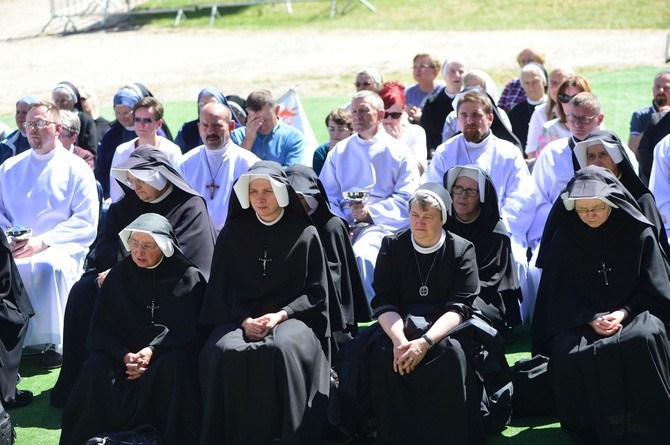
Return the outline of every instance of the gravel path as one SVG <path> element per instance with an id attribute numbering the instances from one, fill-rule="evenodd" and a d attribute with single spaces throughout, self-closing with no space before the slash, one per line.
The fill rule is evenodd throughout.
<path id="1" fill-rule="evenodd" d="M 255 31 L 229 31 L 209 29 L 114 29 L 60 36 L 61 24 L 55 21 L 43 35 L 41 29 L 49 19 L 48 1 L 40 0 L 0 0 L 0 53 L 5 63 L 0 71 L 0 114 L 12 113 L 15 99 L 26 94 L 48 97 L 53 86 L 62 79 L 94 88 L 103 107 L 111 106 L 111 96 L 123 84 L 135 81 L 146 83 L 162 101 L 193 100 L 202 86 L 215 85 L 227 93 L 245 94 L 254 87 L 266 87 L 278 93 L 297 83 L 300 95 L 351 94 L 353 73 L 363 66 L 376 66 L 384 73 L 404 73 L 408 77 L 412 56 L 419 51 L 433 52 L 442 57 L 459 57 L 474 67 L 490 70 L 514 69 L 516 53 L 523 47 L 531 46 L 545 52 L 550 66 L 568 64 L 575 68 L 588 67 L 616 68 L 642 65 L 663 66 L 665 61 L 666 30 L 598 31 L 532 31 L 456 32 L 422 31 L 324 32 L 305 30 L 261 32 Z"/>

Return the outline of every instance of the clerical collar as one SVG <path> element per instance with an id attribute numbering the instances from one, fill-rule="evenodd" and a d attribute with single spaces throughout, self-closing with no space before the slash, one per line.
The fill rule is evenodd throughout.
<path id="1" fill-rule="evenodd" d="M 260 216 L 259 217 L 257 213 L 256 215 L 258 219 L 263 225 L 267 226 L 271 226 L 275 224 L 283 217 L 284 213 L 284 208 L 281 208 L 281 210 L 279 216 L 275 219 L 273 221 L 267 222 L 261 219 Z"/>
<path id="2" fill-rule="evenodd" d="M 174 185 L 170 183 L 168 188 L 166 192 L 156 199 L 149 202 L 152 204 L 158 203 L 162 201 L 173 191 L 174 187 Z"/>
<path id="3" fill-rule="evenodd" d="M 422 254 L 428 254 L 433 253 L 440 249 L 443 245 L 446 239 L 446 232 L 443 228 L 442 231 L 441 236 L 439 240 L 435 245 L 428 247 L 423 247 L 419 245 L 415 242 L 413 234 L 411 235 L 411 239 L 414 249 L 418 252 Z"/>
<path id="4" fill-rule="evenodd" d="M 162 262 L 164 258 L 164 256 L 162 256 L 158 263 L 156 265 L 148 267 L 145 267 L 145 269 L 151 270 L 157 268 Z"/>
<path id="5" fill-rule="evenodd" d="M 478 219 L 480 215 L 482 210 L 481 207 L 480 207 L 477 212 L 476 216 L 472 219 L 468 221 L 465 221 L 459 218 L 457 214 L 455 214 L 456 218 L 460 223 L 465 224 L 469 224 L 474 222 Z"/>
<path id="6" fill-rule="evenodd" d="M 44 162 L 49 160 L 52 159 L 55 154 L 58 147 L 57 145 L 55 148 L 46 153 L 38 153 L 35 149 L 31 149 L 31 156 L 37 160 L 42 161 Z M 62 145 L 60 147 L 64 148 Z"/>
<path id="7" fill-rule="evenodd" d="M 477 149 L 482 148 L 487 144 L 492 133 L 489 129 L 489 131 L 485 138 L 482 141 L 478 142 L 471 142 L 464 139 L 466 147 L 470 149 Z"/>

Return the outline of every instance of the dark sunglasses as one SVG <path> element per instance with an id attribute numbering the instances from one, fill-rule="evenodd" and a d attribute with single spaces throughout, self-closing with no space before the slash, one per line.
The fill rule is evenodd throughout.
<path id="1" fill-rule="evenodd" d="M 572 99 L 574 96 L 575 95 L 570 96 L 570 95 L 563 94 L 559 94 L 558 97 L 559 101 L 564 104 L 568 104 Z"/>
<path id="2" fill-rule="evenodd" d="M 402 117 L 402 112 L 390 112 L 386 111 L 384 116 L 387 117 L 389 117 L 393 119 L 400 119 L 401 115 Z"/>
<path id="3" fill-rule="evenodd" d="M 363 86 L 365 87 L 369 87 L 371 84 L 371 82 L 367 81 L 363 82 L 355 82 L 355 87 L 359 88 Z"/>
<path id="4" fill-rule="evenodd" d="M 151 118 L 146 117 L 144 118 L 135 117 L 134 119 L 133 117 L 133 122 L 138 123 L 140 123 L 149 124 L 153 122 L 153 119 Z"/>

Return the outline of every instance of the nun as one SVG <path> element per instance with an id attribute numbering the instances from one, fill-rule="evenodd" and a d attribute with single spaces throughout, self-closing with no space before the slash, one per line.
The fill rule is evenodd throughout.
<path id="1" fill-rule="evenodd" d="M 312 224 L 279 163 L 261 160 L 235 182 L 226 223 L 218 237 L 212 263 L 214 272 L 210 278 L 200 319 L 201 324 L 214 328 L 200 353 L 200 377 L 204 408 L 200 445 L 253 443 L 318 444 L 323 442 L 330 381 L 327 265 L 317 230 Z"/>
<path id="2" fill-rule="evenodd" d="M 653 224 L 640 212 L 636 202 L 609 170 L 601 167 L 589 166 L 578 171 L 554 205 L 549 217 L 538 260 L 543 268 L 532 325 L 533 352 L 549 356 L 550 377 L 561 427 L 579 444 L 607 443 L 648 444 L 666 443 L 670 430 L 668 415 L 670 411 L 670 347 L 666 331 L 670 316 L 670 283 L 665 262 L 657 241 Z"/>
<path id="3" fill-rule="evenodd" d="M 113 267 L 102 286 L 94 310 L 87 345 L 92 352 L 82 369 L 63 412 L 60 445 L 78 445 L 101 432 L 130 430 L 145 424 L 154 426 L 166 445 L 197 443 L 202 410 L 197 378 L 197 354 L 203 337 L 198 322 L 206 283 L 202 274 L 182 252 L 168 220 L 161 215 L 149 213 L 140 216 L 119 233 L 120 240 L 130 255 Z"/>
<path id="4" fill-rule="evenodd" d="M 450 192 L 452 200 L 452 216 L 448 221 L 446 226 L 449 231 L 472 242 L 475 248 L 480 286 L 480 292 L 474 304 L 492 323 L 497 330 L 504 335 L 514 327 L 521 324 L 520 304 L 522 296 L 511 247 L 511 241 L 500 215 L 496 190 L 490 177 L 480 168 L 474 165 L 451 167 L 444 176 L 444 186 Z"/>

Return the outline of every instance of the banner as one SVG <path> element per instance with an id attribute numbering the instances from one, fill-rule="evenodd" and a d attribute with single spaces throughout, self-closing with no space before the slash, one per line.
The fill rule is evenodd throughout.
<path id="1" fill-rule="evenodd" d="M 310 124 L 300 100 L 294 88 L 290 88 L 283 96 L 277 100 L 277 105 L 280 107 L 278 115 L 281 120 L 286 124 L 298 129 L 303 133 L 305 144 L 302 165 L 312 166 L 313 155 L 315 150 L 319 145 Z"/>

